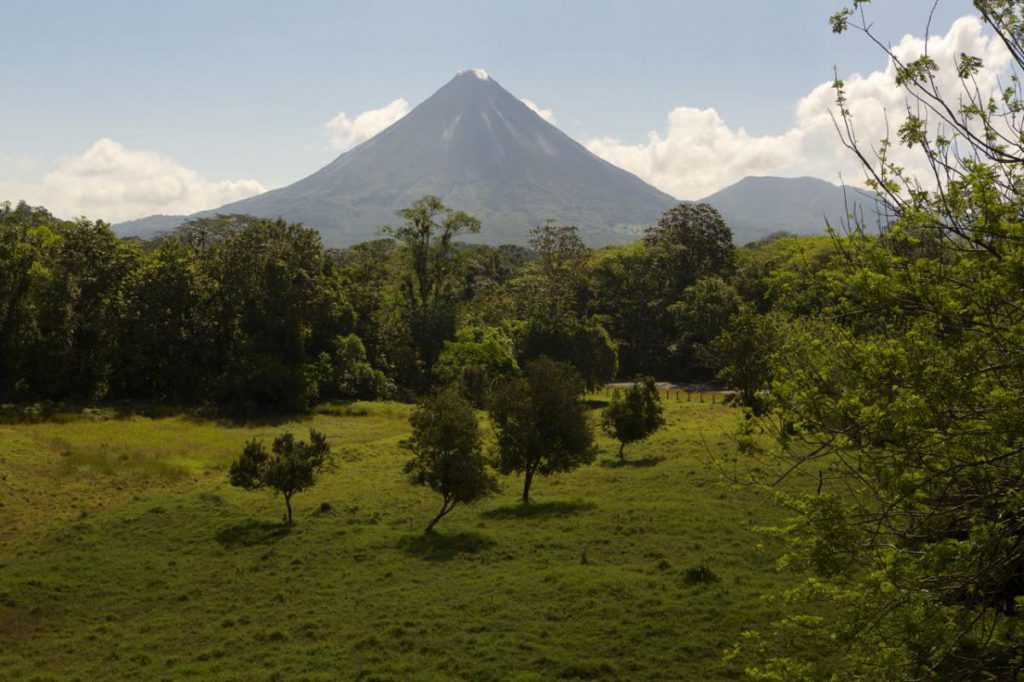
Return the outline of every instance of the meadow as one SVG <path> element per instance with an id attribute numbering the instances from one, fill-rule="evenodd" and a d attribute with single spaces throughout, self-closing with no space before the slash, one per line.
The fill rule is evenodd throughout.
<path id="1" fill-rule="evenodd" d="M 743 676 L 745 657 L 724 657 L 746 630 L 762 627 L 782 612 L 768 597 L 797 580 L 774 567 L 781 548 L 756 528 L 781 519 L 780 509 L 761 492 L 728 484 L 707 460 L 730 452 L 738 411 L 720 404 L 672 397 L 665 402 L 667 426 L 648 441 L 627 447 L 627 464 L 616 462 L 617 445 L 601 435 L 597 462 L 574 472 L 536 480 L 530 506 L 518 504 L 521 479 L 503 477 L 501 492 L 473 506 L 456 508 L 429 537 L 422 532 L 441 500 L 427 489 L 411 486 L 402 472 L 410 406 L 383 402 L 322 406 L 303 420 L 245 426 L 183 416 L 154 418 L 85 411 L 42 422 L 0 425 L 0 675 L 6 679 L 117 679 L 360 680 L 734 679 Z M 337 464 L 313 489 L 295 496 L 295 526 L 282 525 L 283 502 L 268 491 L 245 492 L 227 485 L 227 466 L 252 436 L 268 442 L 284 429 L 304 438 L 311 427 L 327 433 Z"/>

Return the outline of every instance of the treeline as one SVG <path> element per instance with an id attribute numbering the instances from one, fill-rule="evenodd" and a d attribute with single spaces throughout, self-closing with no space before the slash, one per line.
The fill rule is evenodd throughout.
<path id="1" fill-rule="evenodd" d="M 314 232 L 300 226 L 239 216 L 194 221 L 174 234 L 151 243 L 120 239 L 102 222 L 57 220 L 44 210 L 23 205 L 0 208 L 0 400 L 138 400 L 185 405 L 212 404 L 239 415 L 271 410 L 304 410 L 316 398 L 375 396 L 387 390 L 387 379 L 367 363 L 362 343 L 353 332 L 355 314 L 347 301 L 338 269 Z"/>
<path id="2" fill-rule="evenodd" d="M 746 313 L 767 311 L 784 281 L 777 264 L 814 242 L 788 239 L 759 249 L 734 249 L 730 230 L 712 207 L 685 204 L 669 211 L 634 244 L 594 251 L 586 247 L 575 227 L 546 224 L 532 231 L 529 248 L 469 246 L 459 240 L 481 229 L 477 219 L 425 197 L 398 215 L 401 221 L 385 238 L 343 250 L 325 249 L 314 229 L 239 214 L 192 220 L 174 232 L 148 242 L 118 238 L 104 222 L 59 220 L 40 207 L 0 205 L 0 402 L 117 400 L 212 406 L 234 415 L 302 411 L 318 400 L 396 396 L 410 398 L 439 383 L 457 383 L 479 405 L 495 380 L 515 373 L 530 359 L 546 356 L 575 366 L 587 386 L 641 374 L 674 380 L 707 381 L 721 375 L 741 384 L 754 374 L 725 369 L 738 353 L 754 354 L 744 338 L 717 345 Z"/>

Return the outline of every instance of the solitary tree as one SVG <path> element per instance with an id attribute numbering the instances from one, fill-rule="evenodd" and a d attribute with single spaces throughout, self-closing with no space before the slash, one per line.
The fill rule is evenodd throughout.
<path id="1" fill-rule="evenodd" d="M 254 439 L 247 443 L 241 456 L 230 467 L 230 482 L 232 486 L 253 490 L 268 487 L 283 495 L 286 506 L 288 523 L 292 524 L 292 512 L 291 499 L 293 495 L 314 486 L 317 476 L 330 464 L 330 449 L 324 434 L 310 429 L 310 442 L 296 441 L 291 433 L 286 432 L 274 439 L 271 452 L 267 452 L 262 443 Z"/>
<path id="2" fill-rule="evenodd" d="M 497 490 L 496 480 L 487 470 L 481 447 L 481 437 L 478 422 L 472 406 L 454 387 L 449 387 L 422 402 L 410 419 L 413 429 L 410 447 L 415 456 L 404 466 L 413 484 L 428 486 L 443 497 L 442 506 L 437 514 L 426 527 L 425 532 L 430 533 L 436 523 L 460 503 L 469 503 Z"/>
<path id="3" fill-rule="evenodd" d="M 582 380 L 570 366 L 542 357 L 526 364 L 523 376 L 506 380 L 495 393 L 490 412 L 498 431 L 498 468 L 503 473 L 520 472 L 524 474 L 523 503 L 528 503 L 530 488 L 535 474 L 547 475 L 555 472 L 568 471 L 593 461 L 595 455 L 593 430 L 586 414 L 586 405 L 580 398 L 584 388 Z"/>
<path id="4" fill-rule="evenodd" d="M 614 390 L 611 401 L 602 414 L 602 427 L 607 434 L 620 442 L 619 455 L 620 460 L 624 461 L 624 448 L 626 444 L 644 440 L 664 425 L 663 411 L 658 391 L 653 377 L 640 376 L 635 379 L 633 384 L 623 392 L 618 389 Z"/>

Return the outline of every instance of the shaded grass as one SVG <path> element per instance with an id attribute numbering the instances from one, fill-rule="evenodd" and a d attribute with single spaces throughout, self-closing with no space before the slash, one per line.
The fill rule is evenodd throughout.
<path id="1" fill-rule="evenodd" d="M 617 457 L 601 459 L 599 465 L 608 468 L 618 468 L 627 467 L 640 468 L 653 467 L 664 461 L 666 457 L 653 455 L 641 458 L 631 458 L 621 459 Z"/>
<path id="2" fill-rule="evenodd" d="M 216 533 L 215 539 L 225 548 L 248 547 L 273 543 L 288 535 L 293 529 L 292 525 L 285 523 L 273 523 L 262 521 L 249 521 L 229 526 Z"/>
<path id="3" fill-rule="evenodd" d="M 498 519 L 511 519 L 557 517 L 563 517 L 594 509 L 595 505 L 593 503 L 577 500 L 573 501 L 556 501 L 536 503 L 532 502 L 527 504 L 519 503 L 488 510 L 482 514 L 485 518 Z"/>
<path id="4" fill-rule="evenodd" d="M 475 554 L 490 548 L 495 544 L 492 540 L 474 532 L 465 532 L 454 534 L 447 534 L 435 532 L 403 537 L 397 546 L 411 556 L 433 561 L 449 561 L 461 554 Z"/>
<path id="5" fill-rule="evenodd" d="M 721 656 L 745 632 L 778 617 L 778 607 L 762 598 L 794 584 L 772 568 L 780 548 L 753 530 L 780 517 L 777 508 L 752 490 L 727 485 L 703 461 L 711 454 L 731 457 L 734 411 L 716 404 L 666 402 L 667 428 L 629 451 L 636 461 L 659 457 L 656 467 L 591 467 L 535 480 L 531 505 L 518 504 L 519 480 L 505 479 L 503 492 L 477 505 L 456 508 L 429 537 L 419 532 L 436 511 L 437 496 L 408 484 L 402 472 L 409 406 L 394 403 L 333 406 L 296 422 L 270 426 L 224 424 L 186 417 L 78 421 L 0 426 L 0 670 L 4 679 L 212 679 L 545 680 L 550 679 L 719 680 L 740 678 L 748 660 Z M 251 436 L 268 440 L 285 427 L 303 435 L 310 426 L 324 432 L 338 455 L 338 467 L 310 491 L 295 496 L 295 528 L 281 527 L 281 499 L 265 491 L 244 492 L 226 484 L 227 465 Z M 687 567 L 710 566 L 718 581 L 687 584 Z M 182 475 L 126 475 L 126 469 L 171 466 Z M 64 470 L 65 451 L 83 457 L 88 471 Z M 618 445 L 602 437 L 598 445 L 609 457 Z"/>

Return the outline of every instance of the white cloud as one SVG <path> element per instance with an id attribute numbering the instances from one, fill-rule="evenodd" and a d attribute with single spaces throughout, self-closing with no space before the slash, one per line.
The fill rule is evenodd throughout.
<path id="1" fill-rule="evenodd" d="M 796 124 L 779 135 L 750 135 L 744 128 L 731 128 L 714 109 L 699 109 L 681 106 L 670 111 L 664 134 L 652 130 L 644 144 L 630 144 L 606 136 L 583 141 L 590 151 L 630 171 L 664 191 L 682 199 L 699 199 L 749 175 L 816 176 L 836 181 L 841 173 L 845 181 L 859 184 L 864 176 L 858 161 L 841 144 L 830 115 L 835 106 L 831 80 L 816 87 L 795 105 Z M 927 51 L 940 67 L 938 82 L 944 92 L 956 97 L 962 92 L 954 64 L 960 52 L 981 56 L 986 66 L 977 78 L 982 94 L 997 88 L 999 75 L 1005 72 L 1010 57 L 1001 42 L 984 34 L 979 19 L 966 16 L 956 21 L 945 36 L 930 38 Z M 844 78 L 858 138 L 861 143 L 869 146 L 886 136 L 887 115 L 889 132 L 895 133 L 906 114 L 907 102 L 904 91 L 895 84 L 895 69 L 891 63 L 883 70 Z M 924 53 L 924 39 L 907 35 L 892 50 L 905 63 Z M 923 159 L 918 152 L 896 149 L 894 159 L 922 177 L 927 175 Z"/>
<path id="2" fill-rule="evenodd" d="M 457 75 L 464 75 L 472 73 L 474 76 L 480 80 L 490 80 L 489 74 L 486 70 L 479 68 L 475 68 L 471 69 L 466 69 L 458 72 Z"/>
<path id="3" fill-rule="evenodd" d="M 66 158 L 38 182 L 0 182 L 0 199 L 23 200 L 46 207 L 55 214 L 64 217 L 83 216 L 117 222 L 159 213 L 172 214 L 187 214 L 213 208 L 263 192 L 267 188 L 253 179 L 210 181 L 197 172 L 153 151 L 131 149 L 105 137 L 95 143 L 83 154 Z"/>
<path id="4" fill-rule="evenodd" d="M 557 120 L 552 109 L 542 109 L 537 103 L 532 100 L 524 97 L 521 101 L 529 108 L 539 115 L 544 120 L 553 125 L 557 125 Z"/>
<path id="5" fill-rule="evenodd" d="M 331 148 L 340 151 L 362 143 L 396 122 L 407 114 L 409 110 L 408 102 L 403 98 L 399 98 L 380 108 L 365 111 L 351 118 L 343 111 L 326 124 Z"/>

